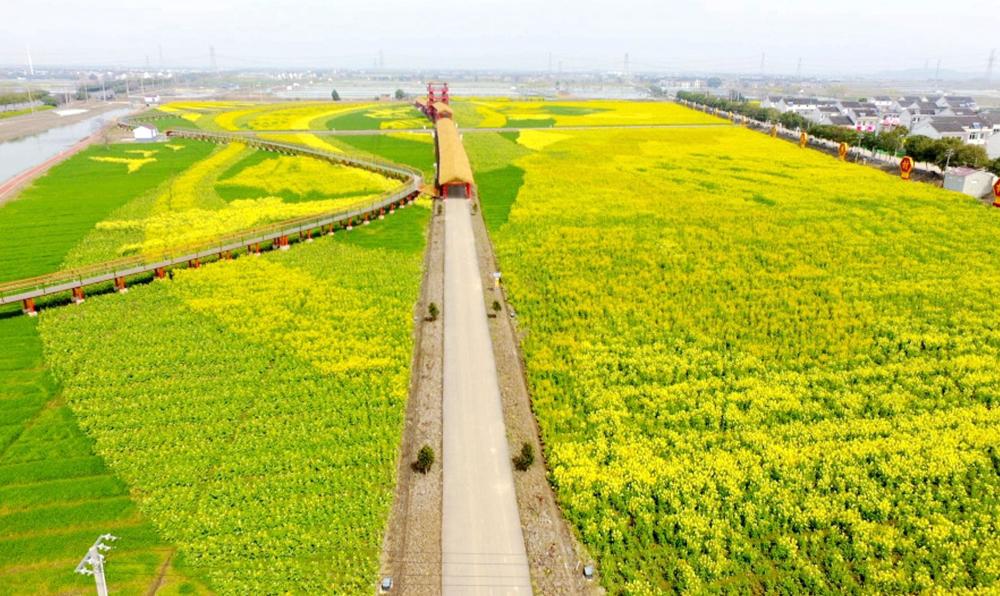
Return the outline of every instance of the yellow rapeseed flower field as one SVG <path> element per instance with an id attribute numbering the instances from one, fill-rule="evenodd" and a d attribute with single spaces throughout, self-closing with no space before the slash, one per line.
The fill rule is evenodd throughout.
<path id="1" fill-rule="evenodd" d="M 687 109 L 672 102 L 644 102 L 617 100 L 563 101 L 543 100 L 522 100 L 475 98 L 460 98 L 451 102 L 461 126 L 486 128 L 517 127 L 604 126 L 703 124 L 725 124 L 724 120 L 696 111 Z"/>
<path id="2" fill-rule="evenodd" d="M 156 161 L 156 159 L 151 157 L 135 158 L 127 158 L 100 156 L 93 156 L 88 159 L 100 162 L 121 164 L 126 165 L 127 173 L 131 174 L 139 170 L 143 166 Z"/>
<path id="3" fill-rule="evenodd" d="M 709 592 L 902 593 L 1000 587 L 1000 334 L 994 305 L 1000 292 L 1000 262 L 990 256 L 1000 229 L 1000 213 L 962 195 L 932 188 L 734 127 L 668 130 L 563 131 L 564 138 L 543 144 L 537 136 L 465 135 L 510 301 L 518 316 L 534 408 L 545 440 L 547 460 L 560 503 L 599 563 L 605 585 L 613 593 Z"/>
<path id="4" fill-rule="evenodd" d="M 218 186 L 243 187 L 251 187 L 264 190 L 270 194 L 276 195 L 286 191 L 300 196 L 321 195 L 375 195 L 395 188 L 399 183 L 382 175 L 358 168 L 331 164 L 314 158 L 302 156 L 278 156 L 247 168 L 235 175 L 219 182 Z"/>
<path id="5" fill-rule="evenodd" d="M 47 309 L 38 317 L 47 357 L 64 390 L 63 395 L 110 469 L 130 487 L 132 497 L 164 542 L 176 548 L 186 573 L 204 581 L 219 594 L 360 594 L 369 592 L 378 570 L 383 535 L 393 498 L 399 444 L 404 422 L 412 353 L 413 306 L 419 293 L 428 205 L 416 204 L 373 226 L 321 239 L 288 252 L 276 251 L 257 257 L 246 256 L 194 270 L 180 270 L 170 279 L 135 288 L 127 297 L 92 297 L 78 308 Z M 146 567 L 108 567 L 109 578 L 148 569 L 148 577 L 156 577 L 155 558 Z M 409 232 L 400 238 L 393 225 Z"/>

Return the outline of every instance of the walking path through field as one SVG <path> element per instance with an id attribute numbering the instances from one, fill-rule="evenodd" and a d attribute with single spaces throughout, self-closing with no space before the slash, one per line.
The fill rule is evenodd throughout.
<path id="1" fill-rule="evenodd" d="M 446 199 L 445 210 L 443 440 L 442 587 L 443 594 L 531 594 L 531 586 L 528 563 L 518 510 L 495 361 L 488 326 L 471 220 L 470 201 L 466 199 Z"/>

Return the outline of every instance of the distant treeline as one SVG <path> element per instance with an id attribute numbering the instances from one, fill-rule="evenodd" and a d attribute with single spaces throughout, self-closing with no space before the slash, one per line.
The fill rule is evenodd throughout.
<path id="1" fill-rule="evenodd" d="M 32 101 L 40 101 L 48 105 L 57 105 L 57 100 L 46 91 L 42 90 L 29 92 L 7 93 L 0 93 L 0 105 L 29 103 Z"/>
<path id="2" fill-rule="evenodd" d="M 922 135 L 910 136 L 908 130 L 901 126 L 882 132 L 862 132 L 843 127 L 817 124 L 794 112 L 782 113 L 775 109 L 762 107 L 744 100 L 732 100 L 693 92 L 677 91 L 677 98 L 705 106 L 742 115 L 761 122 L 781 125 L 786 128 L 804 131 L 811 136 L 897 156 L 908 155 L 918 162 L 931 163 L 943 169 L 949 166 L 966 166 L 988 170 L 1000 176 L 1000 159 L 990 160 L 984 147 L 965 144 L 958 138 L 932 139 Z"/>

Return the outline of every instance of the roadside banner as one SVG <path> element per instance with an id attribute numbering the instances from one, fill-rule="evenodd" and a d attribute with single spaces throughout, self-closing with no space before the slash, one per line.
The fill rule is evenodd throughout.
<path id="1" fill-rule="evenodd" d="M 906 156 L 902 158 L 900 164 L 901 178 L 904 180 L 910 180 L 910 175 L 914 167 L 914 161 L 910 156 Z"/>

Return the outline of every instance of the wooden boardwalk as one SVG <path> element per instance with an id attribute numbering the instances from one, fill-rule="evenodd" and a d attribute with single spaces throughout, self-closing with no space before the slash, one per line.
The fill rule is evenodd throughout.
<path id="1" fill-rule="evenodd" d="M 284 143 L 230 134 L 180 130 L 171 130 L 167 135 L 219 143 L 238 142 L 267 151 L 308 156 L 338 164 L 370 170 L 401 181 L 400 187 L 383 195 L 376 201 L 362 207 L 291 220 L 218 237 L 208 242 L 173 249 L 159 254 L 133 257 L 104 262 L 32 278 L 17 280 L 0 284 L 0 305 L 20 303 L 27 314 L 34 314 L 36 299 L 68 292 L 76 298 L 82 298 L 85 287 L 112 282 L 121 290 L 125 287 L 127 278 L 152 273 L 162 277 L 166 269 L 183 264 L 197 264 L 202 259 L 217 256 L 224 257 L 240 250 L 257 251 L 270 247 L 289 247 L 290 239 L 310 237 L 339 228 L 344 229 L 379 218 L 416 199 L 423 185 L 422 174 L 415 169 L 387 162 L 357 157 Z M 122 126 L 134 125 L 126 120 Z"/>

